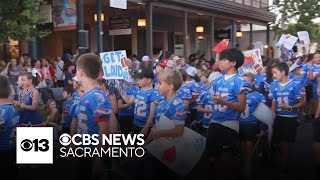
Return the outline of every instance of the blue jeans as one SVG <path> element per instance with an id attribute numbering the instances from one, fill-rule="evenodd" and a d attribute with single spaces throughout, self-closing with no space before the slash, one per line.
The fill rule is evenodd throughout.
<path id="1" fill-rule="evenodd" d="M 45 80 L 47 88 L 52 88 L 53 86 L 53 82 L 51 80 L 47 79 Z"/>

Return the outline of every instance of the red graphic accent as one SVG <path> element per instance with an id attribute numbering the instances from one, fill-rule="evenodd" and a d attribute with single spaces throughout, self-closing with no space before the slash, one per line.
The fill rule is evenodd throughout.
<path id="1" fill-rule="evenodd" d="M 216 45 L 216 46 L 211 50 L 216 52 L 219 53 L 228 48 L 229 43 L 229 39 L 224 39 Z"/>
<path id="2" fill-rule="evenodd" d="M 245 57 L 245 59 L 244 66 L 247 67 L 247 66 L 252 64 L 253 62 L 254 64 L 254 58 L 251 56 L 247 56 L 249 57 Z"/>
<path id="3" fill-rule="evenodd" d="M 176 147 L 174 146 L 166 150 L 163 154 L 162 159 L 168 161 L 170 163 L 172 163 L 176 161 Z"/>
<path id="4" fill-rule="evenodd" d="M 285 36 L 285 39 L 289 39 L 291 36 L 292 35 L 289 35 Z"/>

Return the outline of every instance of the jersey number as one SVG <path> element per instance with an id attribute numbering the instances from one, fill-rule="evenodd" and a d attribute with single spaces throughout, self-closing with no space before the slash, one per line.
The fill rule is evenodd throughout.
<path id="1" fill-rule="evenodd" d="M 207 119 L 211 118 L 212 113 L 204 113 L 204 118 Z M 205 108 L 207 110 L 213 111 L 212 110 L 212 106 L 210 105 L 205 105 L 204 109 Z"/>
<path id="2" fill-rule="evenodd" d="M 214 107 L 214 109 L 220 112 L 225 112 L 226 111 L 228 107 L 224 105 L 219 104 L 215 104 Z M 222 98 L 226 97 L 227 95 L 228 97 L 228 93 L 221 93 L 221 94 L 218 92 L 216 92 L 216 95 L 221 95 Z"/>
<path id="3" fill-rule="evenodd" d="M 142 101 L 138 101 L 137 105 L 136 103 L 135 113 L 136 115 L 142 117 L 146 117 L 147 113 L 146 111 L 147 107 L 146 103 Z"/>

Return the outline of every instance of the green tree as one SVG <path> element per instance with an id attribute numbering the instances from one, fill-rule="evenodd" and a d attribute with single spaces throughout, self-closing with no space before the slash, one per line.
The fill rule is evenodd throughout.
<path id="1" fill-rule="evenodd" d="M 47 0 L 1 0 L 0 3 L 0 42 L 7 42 L 9 37 L 15 40 L 29 40 L 32 38 L 41 38 L 51 33 L 47 30 L 38 30 L 37 26 L 45 23 L 46 17 L 41 16 L 39 13 L 40 5 L 45 4 Z"/>
<path id="2" fill-rule="evenodd" d="M 299 31 L 308 31 L 310 36 L 311 41 L 317 40 L 317 36 L 319 33 L 319 25 L 318 25 L 311 21 L 316 18 L 320 17 L 320 0 L 274 0 L 272 5 L 268 8 L 272 11 L 279 15 L 279 16 L 271 26 L 274 31 L 277 38 L 282 34 L 290 34 L 295 35 Z"/>

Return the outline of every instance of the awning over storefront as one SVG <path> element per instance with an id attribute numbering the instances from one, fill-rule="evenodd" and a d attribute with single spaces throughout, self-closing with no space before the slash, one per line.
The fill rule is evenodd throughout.
<path id="1" fill-rule="evenodd" d="M 156 0 L 158 1 L 150 0 L 145 0 L 145 2 L 152 2 L 156 3 L 167 4 L 168 6 L 172 5 L 176 5 L 182 7 L 202 10 L 218 16 L 225 16 L 230 18 L 231 17 L 235 19 L 243 20 L 247 21 L 258 22 L 262 24 L 266 24 L 270 22 L 274 21 L 275 15 L 275 14 L 268 11 L 264 9 L 250 6 L 225 0 L 222 1 L 218 0 Z"/>

